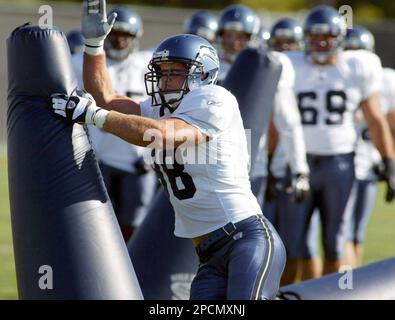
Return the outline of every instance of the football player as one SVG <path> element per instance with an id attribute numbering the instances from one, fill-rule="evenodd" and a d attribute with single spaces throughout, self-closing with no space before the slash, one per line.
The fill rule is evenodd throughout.
<path id="1" fill-rule="evenodd" d="M 140 103 L 128 97 L 119 95 L 113 91 L 103 52 L 104 41 L 116 19 L 116 14 L 106 17 L 105 0 L 85 2 L 82 24 L 82 30 L 85 38 L 84 75 L 85 88 L 94 96 L 95 100 L 88 94 L 79 91 L 71 96 L 53 94 L 53 109 L 56 114 L 74 122 L 92 124 L 133 144 L 150 147 L 154 167 L 160 177 L 175 212 L 175 236 L 191 238 L 200 260 L 199 268 L 191 287 L 191 299 L 273 299 L 276 295 L 285 260 L 283 245 L 275 230 L 262 214 L 256 199 L 251 191 L 248 173 L 248 159 L 247 140 L 236 98 L 228 90 L 215 85 L 218 75 L 219 63 L 216 51 L 208 41 L 196 35 L 176 35 L 163 40 L 154 51 L 145 80 L 149 98 Z M 200 164 L 188 155 L 204 154 L 210 160 Z"/>
<path id="2" fill-rule="evenodd" d="M 260 26 L 260 19 L 253 10 L 243 5 L 231 5 L 222 10 L 219 14 L 218 22 L 217 39 L 220 61 L 220 72 L 218 78 L 219 82 L 223 81 L 227 74 L 232 64 L 240 51 L 247 47 L 257 45 L 257 37 Z"/>
<path id="3" fill-rule="evenodd" d="M 186 19 L 184 23 L 184 34 L 194 34 L 202 37 L 209 41 L 212 45 L 215 42 L 216 34 L 218 27 L 217 19 L 216 16 L 206 11 L 198 11 Z"/>
<path id="4" fill-rule="evenodd" d="M 280 144 L 274 146 L 275 150 L 274 155 L 272 146 L 269 151 L 269 161 L 267 186 L 264 209 L 265 214 L 274 220 L 271 220 L 279 231 L 280 237 L 287 238 L 286 243 L 297 243 L 297 239 L 294 241 L 291 237 L 299 237 L 297 233 L 291 232 L 286 228 L 287 232 L 283 232 L 282 224 L 288 223 L 288 207 L 282 204 L 292 200 L 292 180 L 284 148 L 280 140 Z M 320 223 L 318 212 L 315 212 L 311 220 L 303 245 L 303 259 L 297 260 L 289 260 L 287 268 L 284 273 L 281 281 L 285 284 L 293 282 L 295 276 L 302 279 L 316 278 L 321 275 L 322 265 L 318 250 L 317 241 Z M 270 49 L 281 52 L 286 51 L 299 51 L 303 50 L 303 27 L 299 22 L 292 18 L 284 18 L 277 21 L 271 28 L 271 37 L 269 41 Z M 288 247 L 290 256 L 294 256 L 292 248 Z M 269 141 L 271 141 L 271 135 L 276 135 L 276 132 L 270 131 Z M 294 213 L 293 218 L 298 220 L 298 214 Z"/>
<path id="5" fill-rule="evenodd" d="M 350 199 L 352 203 L 349 208 L 352 209 L 349 236 L 347 246 L 347 259 L 349 264 L 354 268 L 361 265 L 363 256 L 363 244 L 369 219 L 373 211 L 377 195 L 377 182 L 380 178 L 381 157 L 379 153 L 372 143 L 369 135 L 367 126 L 361 113 L 357 114 L 359 136 L 356 149 L 355 162 L 356 177 L 355 196 Z M 386 115 L 391 127 L 395 128 L 393 121 L 391 119 L 395 113 L 395 71 L 388 68 L 384 68 L 382 81 L 379 89 L 380 105 L 382 112 Z M 353 29 L 348 29 L 345 41 L 345 50 L 365 50 L 373 52 L 375 43 L 373 35 L 369 30 L 361 26 L 353 26 Z M 373 55 L 372 65 L 377 64 L 378 57 Z"/>
<path id="6" fill-rule="evenodd" d="M 304 23 L 305 45 L 305 52 L 287 52 L 293 64 L 296 76 L 295 90 L 301 115 L 311 177 L 310 181 L 312 189 L 310 197 L 302 205 L 304 210 L 296 210 L 294 203 L 288 202 L 290 220 L 297 211 L 300 217 L 299 223 L 285 223 L 290 232 L 298 232 L 300 240 L 296 243 L 285 243 L 286 247 L 296 247 L 294 256 L 289 256 L 289 260 L 301 257 L 302 245 L 311 216 L 315 208 L 319 209 L 322 227 L 324 254 L 325 252 L 323 274 L 337 272 L 343 261 L 348 224 L 350 220 L 346 207 L 355 179 L 354 168 L 354 153 L 357 136 L 355 114 L 358 109 L 362 110 L 372 139 L 385 162 L 384 179 L 387 184 L 387 200 L 392 201 L 395 194 L 395 176 L 394 153 L 390 130 L 384 116 L 380 111 L 378 97 L 382 71 L 376 64 L 371 64 L 367 54 L 356 51 L 342 51 L 342 45 L 346 30 L 346 26 L 336 9 L 326 6 L 318 6 L 307 15 Z"/>
<path id="7" fill-rule="evenodd" d="M 303 49 L 303 26 L 296 20 L 292 18 L 282 18 L 275 23 L 272 27 L 270 33 L 269 45 L 271 49 L 279 52 L 288 51 L 298 51 Z"/>
<path id="8" fill-rule="evenodd" d="M 154 194 L 156 183 L 155 174 L 144 161 L 143 156 L 144 148 L 129 144 L 121 139 L 94 126 L 89 126 L 89 132 L 93 148 L 95 152 L 108 193 L 112 203 L 125 240 L 127 242 L 146 216 L 149 204 Z M 117 93 L 131 97 L 139 101 L 146 99 L 144 79 L 144 74 L 148 71 L 147 66 L 152 54 L 151 52 L 138 50 L 140 40 L 143 33 L 143 25 L 140 17 L 137 12 L 122 6 L 113 8 L 110 13 L 117 13 L 117 19 L 111 31 L 104 42 L 104 48 L 106 55 L 106 62 L 111 81 Z M 80 87 L 83 87 L 82 80 L 83 52 L 72 57 Z"/>
<path id="9" fill-rule="evenodd" d="M 308 191 L 309 187 L 308 182 L 308 168 L 305 155 L 305 149 L 299 115 L 293 91 L 294 79 L 294 72 L 291 63 L 285 55 L 274 52 L 270 54 L 271 59 L 276 60 L 282 65 L 282 71 L 275 98 L 273 112 L 273 118 L 271 126 L 276 126 L 279 130 L 280 134 L 283 139 L 287 157 L 291 164 L 298 200 L 304 197 Z M 220 47 L 220 55 L 222 58 L 220 62 L 221 69 L 219 77 L 220 80 L 225 78 L 232 64 L 240 51 L 247 47 L 257 47 L 259 43 L 258 39 L 258 35 L 260 23 L 259 19 L 255 12 L 245 6 L 237 5 L 232 5 L 222 10 L 219 16 L 218 36 L 217 36 Z M 266 151 L 267 139 L 266 133 L 262 135 L 259 145 L 256 159 L 252 160 L 250 175 L 252 182 L 252 189 L 262 207 L 263 199 L 266 182 L 266 165 L 267 153 Z"/>

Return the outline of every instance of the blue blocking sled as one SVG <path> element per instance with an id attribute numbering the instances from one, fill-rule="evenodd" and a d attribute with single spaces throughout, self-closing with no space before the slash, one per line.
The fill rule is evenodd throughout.
<path id="1" fill-rule="evenodd" d="M 64 34 L 56 29 L 43 28 L 26 24 L 14 30 L 7 40 L 8 68 L 8 111 L 7 118 L 8 140 L 8 167 L 12 228 L 19 299 L 143 299 L 142 294 L 110 202 L 92 149 L 84 127 L 55 118 L 49 109 L 51 105 L 50 94 L 55 93 L 71 94 L 77 85 L 70 59 L 69 49 Z"/>

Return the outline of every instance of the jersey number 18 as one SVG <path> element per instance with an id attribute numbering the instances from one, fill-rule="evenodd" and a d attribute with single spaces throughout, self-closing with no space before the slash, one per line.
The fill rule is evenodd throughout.
<path id="1" fill-rule="evenodd" d="M 168 186 L 166 181 L 164 178 L 164 174 L 166 174 L 171 187 L 172 191 L 174 195 L 177 199 L 182 200 L 188 199 L 193 197 L 196 191 L 196 188 L 192 178 L 187 172 L 183 172 L 185 168 L 183 164 L 178 163 L 175 156 L 176 150 L 173 151 L 172 164 L 166 164 L 166 150 L 163 150 L 163 157 L 160 165 L 154 162 L 154 169 L 158 175 L 159 179 L 169 197 Z M 155 149 L 153 149 L 151 155 L 155 158 Z M 177 181 L 183 185 L 183 188 L 179 188 Z"/>

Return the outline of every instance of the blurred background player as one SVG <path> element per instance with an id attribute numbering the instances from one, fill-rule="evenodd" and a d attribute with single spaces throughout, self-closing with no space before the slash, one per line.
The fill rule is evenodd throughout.
<path id="1" fill-rule="evenodd" d="M 351 211 L 351 222 L 349 228 L 349 236 L 347 244 L 347 263 L 355 268 L 362 264 L 363 252 L 363 244 L 365 237 L 367 226 L 375 205 L 378 191 L 378 180 L 380 179 L 381 157 L 379 153 L 371 141 L 366 123 L 363 118 L 363 114 L 357 112 L 358 130 L 358 139 L 355 157 L 355 174 L 356 172 L 355 196 L 349 200 L 353 203 L 349 207 Z M 395 119 L 395 71 L 388 68 L 384 68 L 382 81 L 379 92 L 380 96 L 380 106 L 382 111 L 386 116 L 391 128 L 395 133 L 395 122 L 390 119 Z M 353 26 L 353 29 L 348 29 L 345 41 L 345 50 L 366 50 L 374 53 L 375 42 L 373 34 L 367 29 L 361 26 Z"/>
<path id="2" fill-rule="evenodd" d="M 260 19 L 254 11 L 243 5 L 232 5 L 223 9 L 219 14 L 217 36 L 216 36 L 220 61 L 220 71 L 218 79 L 219 83 L 226 77 L 231 65 L 235 60 L 239 52 L 245 48 L 251 46 L 256 46 L 256 37 L 259 31 L 260 25 Z"/>
<path id="3" fill-rule="evenodd" d="M 277 21 L 272 27 L 270 33 L 270 38 L 268 42 L 272 50 L 280 52 L 287 51 L 299 51 L 303 49 L 303 28 L 301 24 L 296 20 L 292 18 L 284 18 Z"/>
<path id="4" fill-rule="evenodd" d="M 273 145 L 269 144 L 268 176 L 265 197 L 264 211 L 268 216 L 272 218 L 272 223 L 281 231 L 281 225 L 285 223 L 291 222 L 283 219 L 284 215 L 287 215 L 287 206 L 281 206 L 285 201 L 293 201 L 294 197 L 292 187 L 292 178 L 291 171 L 286 156 L 285 151 L 280 139 L 279 143 Z M 319 230 L 319 213 L 314 213 L 309 226 L 303 247 L 303 259 L 289 262 L 295 264 L 294 269 L 297 268 L 296 277 L 303 279 L 308 278 L 316 278 L 321 275 L 322 263 L 319 255 L 317 241 Z M 280 52 L 287 51 L 299 51 L 303 50 L 303 26 L 295 19 L 286 17 L 281 19 L 274 23 L 270 32 L 269 49 Z M 281 232 L 280 236 L 283 238 L 288 238 L 287 243 L 293 243 L 293 237 L 298 237 L 299 235 L 293 232 L 288 232 L 288 227 L 286 232 Z M 269 134 L 277 136 L 277 132 L 271 130 Z M 299 218 L 297 212 L 293 216 L 294 220 Z M 283 278 L 287 278 L 286 269 Z M 271 141 L 271 136 L 268 140 Z"/>
<path id="5" fill-rule="evenodd" d="M 67 40 L 70 50 L 71 54 L 74 54 L 83 52 L 84 46 L 84 39 L 83 37 L 80 29 L 74 29 L 70 31 L 69 31 L 66 36 Z"/>
<path id="6" fill-rule="evenodd" d="M 386 163 L 384 178 L 387 184 L 387 199 L 392 200 L 395 193 L 395 181 L 394 150 L 389 127 L 379 108 L 378 99 L 382 71 L 379 65 L 367 64 L 367 54 L 360 54 L 356 51 L 341 51 L 346 27 L 337 10 L 327 6 L 318 6 L 307 15 L 304 23 L 305 45 L 305 54 L 301 52 L 287 52 L 293 64 L 296 76 L 295 89 L 301 114 L 310 172 L 312 193 L 302 205 L 302 210 L 298 209 L 292 201 L 288 203 L 289 207 L 287 211 L 291 221 L 292 215 L 299 214 L 298 223 L 285 223 L 284 227 L 299 234 L 299 243 L 285 243 L 286 246 L 296 248 L 294 254 L 288 256 L 290 260 L 300 258 L 302 254 L 303 240 L 314 209 L 318 207 L 320 214 L 325 258 L 323 270 L 324 274 L 338 271 L 344 259 L 344 251 L 349 223 L 346 207 L 355 180 L 354 167 L 354 153 L 357 134 L 354 114 L 360 107 L 367 122 L 371 137 Z M 291 277 L 282 283 L 290 283 Z M 292 274 L 292 270 L 288 270 L 288 275 Z M 287 269 L 292 265 L 288 263 Z"/>
<path id="7" fill-rule="evenodd" d="M 105 184 L 124 237 L 126 243 L 129 240 L 135 230 L 141 223 L 145 217 L 149 203 L 153 196 L 156 184 L 156 178 L 154 173 L 144 161 L 143 156 L 144 148 L 132 145 L 115 136 L 105 132 L 97 127 L 89 126 L 89 131 L 92 145 L 99 163 Z M 117 19 L 104 44 L 107 65 L 113 86 L 119 94 L 125 95 L 140 101 L 146 98 L 146 93 L 144 81 L 144 74 L 148 71 L 147 66 L 151 58 L 151 53 L 147 51 L 138 51 L 139 42 L 143 32 L 143 26 L 140 16 L 133 10 L 126 7 L 117 7 L 109 12 L 117 12 Z M 82 87 L 82 54 L 73 55 L 73 61 Z"/>
<path id="8" fill-rule="evenodd" d="M 274 101 L 273 120 L 283 138 L 287 156 L 290 161 L 295 179 L 295 186 L 300 191 L 298 196 L 302 196 L 309 190 L 307 175 L 308 177 L 308 168 L 305 155 L 305 147 L 303 141 L 303 134 L 300 122 L 300 118 L 294 94 L 293 95 L 294 72 L 291 64 L 287 57 L 280 53 L 271 53 L 270 58 L 277 61 L 282 64 L 282 71 Z M 220 56 L 220 69 L 219 80 L 224 80 L 239 52 L 248 47 L 260 47 L 266 45 L 263 39 L 268 37 L 264 29 L 260 29 L 261 26 L 259 18 L 250 8 L 239 5 L 232 5 L 222 10 L 219 15 L 217 38 Z M 250 174 L 252 191 L 257 198 L 260 205 L 263 206 L 263 200 L 266 184 L 266 172 L 267 154 L 266 148 L 267 142 L 267 134 L 263 133 L 259 143 L 256 159 L 252 159 Z M 267 216 L 267 212 L 263 213 Z"/>
<path id="9" fill-rule="evenodd" d="M 184 33 L 189 34 L 194 34 L 202 37 L 209 41 L 212 45 L 215 42 L 218 25 L 216 16 L 207 11 L 198 11 L 186 19 L 184 25 Z"/>

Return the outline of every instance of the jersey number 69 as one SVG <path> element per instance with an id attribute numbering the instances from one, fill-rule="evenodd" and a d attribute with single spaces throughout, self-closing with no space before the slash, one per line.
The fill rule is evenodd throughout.
<path id="1" fill-rule="evenodd" d="M 343 115 L 346 110 L 346 95 L 344 91 L 329 90 L 326 95 L 326 108 L 328 115 L 325 119 L 325 123 L 328 125 L 337 125 L 343 123 Z M 317 100 L 317 96 L 316 92 L 311 91 L 309 92 L 302 92 L 297 95 L 298 101 L 298 105 L 302 120 L 302 125 L 316 125 L 318 122 L 318 109 L 313 106 L 306 105 L 306 99 Z M 334 99 L 338 99 L 338 103 L 334 104 L 333 101 Z"/>

